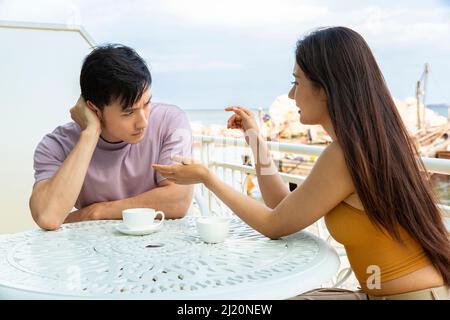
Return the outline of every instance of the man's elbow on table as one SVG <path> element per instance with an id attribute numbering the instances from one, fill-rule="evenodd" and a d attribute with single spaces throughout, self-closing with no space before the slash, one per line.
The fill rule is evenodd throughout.
<path id="1" fill-rule="evenodd" d="M 185 217 L 190 207 L 190 204 L 192 200 L 192 196 L 188 196 L 183 199 L 179 200 L 178 202 L 173 204 L 172 208 L 170 208 L 167 213 L 166 211 L 167 218 L 172 219 L 179 219 Z"/>
<path id="2" fill-rule="evenodd" d="M 43 217 L 38 218 L 40 219 L 35 219 L 36 224 L 41 228 L 48 231 L 54 231 L 60 228 L 60 227 L 62 223 L 58 222 L 56 219 L 52 219 L 45 216 Z"/>
<path id="3" fill-rule="evenodd" d="M 30 197 L 29 205 L 32 217 L 36 224 L 41 228 L 45 230 L 52 231 L 59 229 L 63 221 L 56 213 L 52 213 L 52 209 L 48 206 L 41 206 L 39 209 L 33 196 Z"/>
<path id="4" fill-rule="evenodd" d="M 186 216 L 187 212 L 187 210 L 183 210 L 179 208 L 174 208 L 170 210 L 166 213 L 166 218 L 169 219 L 180 219 Z"/>
<path id="5" fill-rule="evenodd" d="M 193 186 L 176 186 L 177 190 L 176 189 L 178 195 L 177 199 L 173 199 L 173 201 L 169 208 L 167 208 L 165 212 L 166 218 L 171 219 L 179 219 L 185 217 L 189 209 L 192 202 L 193 194 Z"/>
<path id="6" fill-rule="evenodd" d="M 41 228 L 45 230 L 52 231 L 59 229 L 62 223 L 59 218 L 56 218 L 55 215 L 45 214 L 41 214 L 33 213 L 32 211 L 32 216 L 36 224 Z"/>

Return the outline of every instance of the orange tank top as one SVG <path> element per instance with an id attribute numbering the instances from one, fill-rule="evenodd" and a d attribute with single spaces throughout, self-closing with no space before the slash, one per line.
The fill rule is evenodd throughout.
<path id="1" fill-rule="evenodd" d="M 341 202 L 325 216 L 325 222 L 330 233 L 334 239 L 344 245 L 351 266 L 357 279 L 361 285 L 363 289 L 366 288 L 367 280 L 370 276 L 374 274 L 374 267 L 380 272 L 381 278 L 381 283 L 399 278 L 415 271 L 432 263 L 425 254 L 422 247 L 414 240 L 410 236 L 403 228 L 400 228 L 400 236 L 404 243 L 402 244 L 397 241 L 385 232 L 375 226 L 369 219 L 365 212 L 355 208 L 344 202 Z"/>

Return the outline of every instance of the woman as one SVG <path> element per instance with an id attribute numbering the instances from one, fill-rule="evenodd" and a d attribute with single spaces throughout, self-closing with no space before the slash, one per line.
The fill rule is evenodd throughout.
<path id="1" fill-rule="evenodd" d="M 450 241 L 429 182 L 419 171 L 426 171 L 402 121 L 376 62 L 365 40 L 355 31 L 342 27 L 317 29 L 297 43 L 293 86 L 288 96 L 296 101 L 302 124 L 320 124 L 334 140 L 322 153 L 308 177 L 296 190 L 290 193 L 278 174 L 270 158 L 267 146 L 258 133 L 258 128 L 249 110 L 238 107 L 226 108 L 235 113 L 228 121 L 228 127 L 243 129 L 256 159 L 256 171 L 265 206 L 235 191 L 220 180 L 203 165 L 186 161 L 181 165 L 164 166 L 155 164 L 155 169 L 170 180 L 180 184 L 203 183 L 213 192 L 239 217 L 262 234 L 274 239 L 294 233 L 307 227 L 324 216 L 331 235 L 345 246 L 351 266 L 363 290 L 355 293 L 344 290 L 317 290 L 295 297 L 302 299 L 450 299 Z"/>

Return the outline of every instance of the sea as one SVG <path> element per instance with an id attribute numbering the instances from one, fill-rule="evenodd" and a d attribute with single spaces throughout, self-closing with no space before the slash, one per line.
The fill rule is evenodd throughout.
<path id="1" fill-rule="evenodd" d="M 190 121 L 190 122 L 203 124 L 204 125 L 226 125 L 227 119 L 231 116 L 230 112 L 225 111 L 222 109 L 186 109 L 185 111 Z M 428 104 L 427 107 L 442 116 L 449 118 L 449 111 L 450 105 L 446 104 Z M 264 113 L 268 113 L 268 110 L 263 110 Z M 251 110 L 255 113 L 259 110 Z"/>
<path id="2" fill-rule="evenodd" d="M 183 111 L 185 111 L 191 123 L 197 123 L 205 125 L 219 125 L 226 126 L 227 119 L 232 116 L 233 112 L 228 112 L 221 109 L 187 109 Z M 255 114 L 259 110 L 252 110 Z M 263 110 L 263 112 L 268 113 L 268 110 Z"/>
<path id="3" fill-rule="evenodd" d="M 446 104 L 431 104 L 427 105 L 428 108 L 434 111 L 438 114 L 445 117 L 449 118 L 449 111 L 450 105 Z"/>

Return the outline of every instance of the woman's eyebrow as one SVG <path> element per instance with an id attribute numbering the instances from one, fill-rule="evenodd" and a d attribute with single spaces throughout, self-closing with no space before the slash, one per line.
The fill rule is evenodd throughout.
<path id="1" fill-rule="evenodd" d="M 291 74 L 295 77 L 293 78 L 299 78 L 299 76 L 294 73 Z"/>

